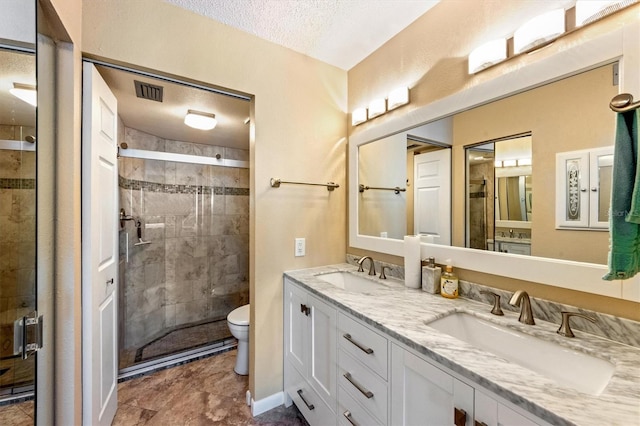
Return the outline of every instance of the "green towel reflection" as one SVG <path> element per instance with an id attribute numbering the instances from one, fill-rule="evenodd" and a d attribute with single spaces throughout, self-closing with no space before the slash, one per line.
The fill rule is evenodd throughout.
<path id="1" fill-rule="evenodd" d="M 640 267 L 640 173 L 638 153 L 638 126 L 640 111 L 637 109 L 623 113 L 619 113 L 617 117 L 616 138 L 615 142 L 610 223 L 610 249 L 608 259 L 609 272 L 602 278 L 608 280 L 627 279 L 636 275 Z"/>

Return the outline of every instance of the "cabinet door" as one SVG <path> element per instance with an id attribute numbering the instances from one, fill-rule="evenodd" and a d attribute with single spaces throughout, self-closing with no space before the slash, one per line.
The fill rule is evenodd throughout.
<path id="1" fill-rule="evenodd" d="M 497 404 L 498 411 L 498 417 L 497 426 L 508 426 L 512 425 L 525 426 L 538 426 L 538 423 L 535 422 L 511 409 L 502 404 Z"/>
<path id="2" fill-rule="evenodd" d="M 457 380 L 431 364 L 403 349 L 396 345 L 392 345 L 391 386 L 391 425 L 414 425 L 435 426 L 456 424 L 454 420 L 455 410 L 463 410 L 466 414 L 465 426 L 473 426 L 474 404 L 474 395 L 473 388 Z"/>
<path id="3" fill-rule="evenodd" d="M 314 297 L 309 295 L 307 299 L 307 304 L 310 308 L 310 329 L 308 333 L 310 338 L 308 379 L 311 385 L 335 413 L 336 407 L 336 318 L 337 314 L 336 309 Z"/>
<path id="4" fill-rule="evenodd" d="M 307 358 L 306 349 L 308 345 L 308 320 L 306 315 L 307 301 L 307 293 L 296 286 L 285 280 L 285 296 L 284 294 L 285 305 L 284 309 L 285 313 L 285 358 L 289 362 L 296 368 L 303 377 L 307 377 Z"/>
<path id="5" fill-rule="evenodd" d="M 526 255 L 531 255 L 531 244 L 511 243 L 502 242 L 500 246 L 502 252 L 507 253 L 519 254 Z"/>
<path id="6" fill-rule="evenodd" d="M 475 402 L 474 406 L 475 410 L 474 423 L 477 426 L 483 425 L 490 426 L 510 426 L 514 425 L 521 426 L 538 426 L 539 424 L 499 402 L 492 397 L 475 388 Z"/>
<path id="7" fill-rule="evenodd" d="M 590 150 L 590 157 L 589 191 L 590 197 L 589 208 L 590 212 L 589 217 L 589 227 L 599 229 L 608 229 L 609 223 L 609 211 L 612 189 L 613 157 L 613 146 Z"/>
<path id="8" fill-rule="evenodd" d="M 589 226 L 589 151 L 575 151 L 556 154 L 556 227 L 585 228 Z"/>

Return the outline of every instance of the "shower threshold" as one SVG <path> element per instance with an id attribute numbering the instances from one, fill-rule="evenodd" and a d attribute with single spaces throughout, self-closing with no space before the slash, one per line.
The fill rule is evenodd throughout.
<path id="1" fill-rule="evenodd" d="M 141 362 L 131 366 L 119 370 L 118 375 L 118 382 L 124 381 L 143 376 L 153 372 L 196 361 L 216 354 L 237 348 L 237 341 L 234 337 L 211 343 L 211 344 L 188 350 L 159 358 L 155 358 L 145 362 Z"/>

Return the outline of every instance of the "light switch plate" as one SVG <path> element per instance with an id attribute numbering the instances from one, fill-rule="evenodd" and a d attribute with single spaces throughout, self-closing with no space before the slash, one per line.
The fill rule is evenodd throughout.
<path id="1" fill-rule="evenodd" d="M 298 257 L 305 256 L 306 246 L 305 248 L 306 244 L 305 238 L 295 238 L 295 248 L 294 253 L 296 257 Z"/>

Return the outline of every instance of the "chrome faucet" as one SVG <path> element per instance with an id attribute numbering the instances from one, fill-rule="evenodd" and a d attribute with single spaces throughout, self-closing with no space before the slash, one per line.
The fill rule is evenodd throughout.
<path id="1" fill-rule="evenodd" d="M 570 318 L 573 316 L 580 317 L 588 320 L 594 323 L 596 322 L 596 319 L 590 316 L 575 312 L 562 311 L 561 313 L 562 317 L 562 321 L 557 333 L 566 337 L 576 337 L 570 327 Z"/>
<path id="2" fill-rule="evenodd" d="M 531 307 L 530 300 L 528 293 L 522 290 L 517 290 L 513 295 L 509 301 L 509 304 L 513 306 L 518 306 L 521 308 L 520 312 L 519 321 L 526 324 L 531 325 L 535 324 Z"/>
<path id="3" fill-rule="evenodd" d="M 364 272 L 363 266 L 363 262 L 368 259 L 370 260 L 370 265 L 368 275 L 370 275 L 375 276 L 376 274 L 374 260 L 369 256 L 364 256 L 357 262 L 359 266 L 358 272 Z"/>

